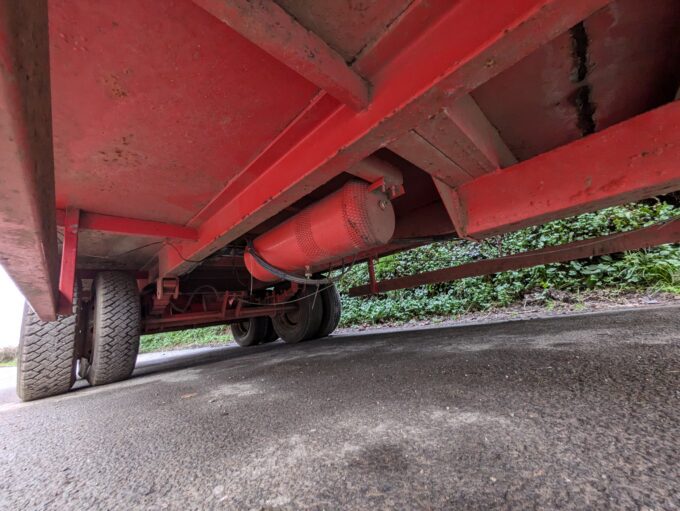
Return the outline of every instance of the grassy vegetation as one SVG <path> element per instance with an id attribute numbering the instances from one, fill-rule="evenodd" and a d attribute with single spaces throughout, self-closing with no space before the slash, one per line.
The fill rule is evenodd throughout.
<path id="1" fill-rule="evenodd" d="M 17 348 L 15 347 L 2 347 L 0 350 L 0 367 L 11 367 L 16 366 Z"/>
<path id="2" fill-rule="evenodd" d="M 141 353 L 161 351 L 179 348 L 184 348 L 204 346 L 223 345 L 228 343 L 233 340 L 228 326 L 213 326 L 197 329 L 155 334 L 141 336 L 140 349 Z"/>
<path id="3" fill-rule="evenodd" d="M 573 292 L 590 289 L 652 289 L 680 294 L 680 246 L 676 244 L 640 251 L 557 264 L 544 265 L 526 269 L 397 291 L 374 297 L 352 298 L 342 295 L 343 309 L 342 325 L 373 324 L 423 319 L 435 316 L 455 316 L 468 312 L 506 306 L 522 299 L 527 293 L 546 292 L 555 289 Z M 542 226 L 529 228 L 478 243 L 463 241 L 438 243 L 382 258 L 376 264 L 377 279 L 387 279 L 474 261 L 506 255 L 639 228 L 680 216 L 680 208 L 664 202 L 624 205 L 553 222 Z M 341 292 L 368 281 L 366 265 L 357 265 L 346 274 L 340 286 Z"/>

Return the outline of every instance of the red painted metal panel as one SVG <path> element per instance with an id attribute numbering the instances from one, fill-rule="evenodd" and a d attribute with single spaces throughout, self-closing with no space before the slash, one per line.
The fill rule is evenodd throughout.
<path id="1" fill-rule="evenodd" d="M 472 96 L 491 122 L 499 131 L 500 135 L 520 161 L 535 156 L 581 137 L 581 132 L 577 126 L 578 118 L 573 98 L 578 85 L 573 82 L 574 66 L 572 39 L 568 31 L 543 46 L 498 77 L 491 80 L 472 92 Z"/>
<path id="2" fill-rule="evenodd" d="M 661 105 L 672 98 L 673 88 L 680 77 L 677 63 L 680 58 L 680 11 L 677 0 L 615 0 L 603 9 L 584 20 L 579 30 L 568 32 L 538 50 L 503 74 L 473 91 L 472 95 L 518 158 L 524 160 L 582 137 L 589 123 L 595 132 Z M 585 100 L 589 105 L 585 110 L 580 106 Z"/>
<path id="3" fill-rule="evenodd" d="M 369 88 L 365 80 L 348 67 L 343 57 L 325 43 L 320 37 L 301 25 L 278 5 L 269 0 L 262 0 L 254 2 L 247 0 L 192 0 L 197 4 L 272 56 L 339 100 L 356 110 L 361 110 L 369 104 Z"/>
<path id="4" fill-rule="evenodd" d="M 680 220 L 675 220 L 664 224 L 612 235 L 589 239 L 495 259 L 484 260 L 457 266 L 379 282 L 352 288 L 349 292 L 350 296 L 358 296 L 456 280 L 545 264 L 568 261 L 602 255 L 645 248 L 667 243 L 680 242 Z"/>
<path id="5" fill-rule="evenodd" d="M 49 0 L 57 208 L 73 207 L 91 212 L 184 225 L 228 183 L 292 121 L 318 92 L 318 88 L 279 62 L 190 1 Z"/>
<path id="6" fill-rule="evenodd" d="M 434 21 L 439 19 L 460 0 L 412 0 L 402 14 L 391 23 L 380 37 L 376 36 L 370 41 L 363 44 L 360 52 L 356 57 L 353 66 L 362 76 L 372 76 L 383 67 L 385 63 L 401 52 L 426 31 Z M 372 3 L 376 7 L 385 2 L 393 3 L 389 0 L 382 0 Z M 296 4 L 300 0 L 283 0 L 287 5 Z M 347 38 L 343 33 L 342 43 L 347 42 Z M 363 4 L 355 4 L 359 8 L 367 6 Z M 345 30 L 353 28 L 353 25 L 348 25 Z M 305 0 L 305 2 L 312 2 L 316 0 Z M 351 8 L 351 2 L 347 6 Z"/>
<path id="7" fill-rule="evenodd" d="M 626 121 L 608 129 L 531 159 L 509 168 L 497 171 L 460 186 L 457 191 L 463 212 L 463 234 L 478 238 L 509 231 L 563 217 L 612 205 L 636 200 L 680 189 L 680 102 L 675 102 Z"/>
<path id="8" fill-rule="evenodd" d="M 183 226 L 130 218 L 96 214 L 97 213 L 81 212 L 80 221 L 80 229 L 92 230 L 115 233 L 143 236 L 192 240 L 198 239 L 198 234 L 195 229 Z M 57 210 L 57 225 L 64 226 L 66 214 L 65 210 Z"/>
<path id="9" fill-rule="evenodd" d="M 471 152 L 485 170 L 503 168 L 516 164 L 517 159 L 505 142 L 474 100 L 470 95 L 465 95 L 446 106 L 443 113 L 454 123 L 464 139 L 472 146 Z M 475 152 L 480 153 L 475 156 Z"/>
<path id="10" fill-rule="evenodd" d="M 443 111 L 419 126 L 416 130 L 418 134 L 443 153 L 469 176 L 468 180 L 482 175 L 497 168 L 460 129 L 446 111 Z"/>
<path id="11" fill-rule="evenodd" d="M 469 239 L 465 231 L 466 225 L 466 219 L 457 189 L 450 186 L 437 178 L 433 177 L 433 181 L 451 222 L 454 226 L 457 234 L 459 237 Z"/>
<path id="12" fill-rule="evenodd" d="M 194 265 L 183 259 L 201 259 L 277 212 L 414 126 L 436 111 L 446 98 L 452 99 L 467 92 L 504 70 L 568 28 L 606 4 L 606 0 L 524 0 L 512 2 L 497 0 L 481 3 L 471 0 L 463 0 L 456 3 L 405 50 L 386 63 L 374 76 L 368 77 L 374 85 L 374 98 L 370 108 L 358 115 L 346 106 L 334 111 L 327 119 L 258 176 L 226 205 L 199 227 L 199 242 L 181 244 L 182 256 L 164 248 L 159 255 L 160 274 L 182 274 Z"/>
<path id="13" fill-rule="evenodd" d="M 596 129 L 604 129 L 633 116 L 658 106 L 672 98 L 680 76 L 680 6 L 676 0 L 618 0 L 584 22 L 584 29 L 588 39 L 588 72 L 585 81 L 590 88 L 591 101 L 595 107 L 594 118 Z"/>
<path id="14" fill-rule="evenodd" d="M 390 144 L 388 147 L 397 154 L 416 165 L 421 169 L 451 186 L 456 186 L 473 179 L 470 175 L 417 132 L 412 130 Z"/>
<path id="15" fill-rule="evenodd" d="M 398 219 L 395 230 L 394 238 L 398 240 L 407 240 L 410 238 L 421 239 L 428 236 L 439 236 L 451 234 L 456 232 L 447 212 L 441 201 L 437 201 L 426 205 L 408 212 L 408 214 Z"/>
<path id="16" fill-rule="evenodd" d="M 62 247 L 60 274 L 59 283 L 59 314 L 66 316 L 72 314 L 73 310 L 74 293 L 78 244 L 78 237 L 80 218 L 80 211 L 76 209 L 66 209 L 64 217 L 64 237 Z"/>
<path id="17" fill-rule="evenodd" d="M 83 229 L 81 228 L 79 233 L 78 270 L 87 269 L 113 269 L 138 270 L 149 261 L 154 259 L 155 255 L 159 248 L 167 240 L 148 236 L 124 234 Z"/>
<path id="18" fill-rule="evenodd" d="M 56 319 L 58 263 L 55 216 L 49 57 L 47 5 L 45 1 L 0 1 L 0 262 L 42 320 Z"/>
<path id="19" fill-rule="evenodd" d="M 352 62 L 363 49 L 372 42 L 381 38 L 382 33 L 392 25 L 394 21 L 413 0 L 404 0 L 336 1 L 302 0 L 272 0 L 280 5 L 305 27 L 319 36 L 340 54 L 348 62 Z M 452 0 L 444 0 L 450 4 Z"/>
<path id="20" fill-rule="evenodd" d="M 298 143 L 329 117 L 331 113 L 339 109 L 341 105 L 336 99 L 324 92 L 320 92 L 298 116 L 278 135 L 233 179 L 203 208 L 187 223 L 194 228 L 215 215 L 250 184 L 253 180 L 278 160 L 285 155 L 290 148 Z"/>

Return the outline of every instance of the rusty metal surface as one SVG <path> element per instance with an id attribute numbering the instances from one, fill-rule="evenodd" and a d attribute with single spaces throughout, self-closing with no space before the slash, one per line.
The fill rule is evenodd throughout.
<path id="1" fill-rule="evenodd" d="M 662 244 L 680 242 L 680 218 L 664 224 L 612 235 L 599 237 L 529 252 L 517 254 L 495 259 L 483 260 L 443 269 L 368 284 L 350 289 L 349 296 L 359 296 L 428 284 L 444 282 L 546 264 L 573 260 L 644 248 Z"/>
<path id="2" fill-rule="evenodd" d="M 583 22 L 587 37 L 588 73 L 584 82 L 590 89 L 590 97 L 594 107 L 593 119 L 596 130 L 601 130 L 673 99 L 675 90 L 680 82 L 680 6 L 676 0 L 618 0 Z"/>
<path id="3" fill-rule="evenodd" d="M 52 148 L 47 2 L 40 0 L 25 2 L 2 0 L 0 4 L 0 262 L 42 320 L 56 319 L 58 266 L 54 192 L 54 176 Z"/>
<path id="4" fill-rule="evenodd" d="M 678 81 L 680 71 L 677 65 L 680 54 L 680 10 L 675 0 L 616 0 L 514 66 L 509 70 L 473 91 L 472 95 L 519 160 L 527 159 L 613 125 L 671 100 Z"/>
<path id="5" fill-rule="evenodd" d="M 142 327 L 144 332 L 146 333 L 184 329 L 191 327 L 231 323 L 240 320 L 253 317 L 272 316 L 279 314 L 296 310 L 298 304 L 292 303 L 293 304 L 270 305 L 255 307 L 247 307 L 230 309 L 223 312 L 207 312 L 187 313 L 179 314 L 172 316 L 144 319 Z"/>
<path id="6" fill-rule="evenodd" d="M 110 233 L 93 230 L 82 230 L 79 235 L 78 269 L 106 269 L 111 270 L 116 269 L 137 270 L 153 259 L 155 254 L 164 241 L 157 237 L 143 236 L 133 236 L 115 233 Z"/>
<path id="7" fill-rule="evenodd" d="M 504 73 L 470 93 L 490 121 L 499 131 L 501 137 L 520 161 L 579 138 L 581 134 L 577 126 L 577 113 L 570 99 L 577 88 L 571 78 L 573 71 L 572 40 L 568 31 L 537 50 Z"/>

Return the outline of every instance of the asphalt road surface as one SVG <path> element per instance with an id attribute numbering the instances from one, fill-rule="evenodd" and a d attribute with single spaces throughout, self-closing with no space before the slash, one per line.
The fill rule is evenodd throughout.
<path id="1" fill-rule="evenodd" d="M 680 307 L 527 321 L 337 337 L 298 345 L 275 344 L 248 349 L 226 348 L 141 362 L 134 378 L 126 382 L 96 389 L 83 388 L 61 397 L 26 404 L 0 403 L 0 509 L 534 509 L 679 509 L 680 498 Z"/>

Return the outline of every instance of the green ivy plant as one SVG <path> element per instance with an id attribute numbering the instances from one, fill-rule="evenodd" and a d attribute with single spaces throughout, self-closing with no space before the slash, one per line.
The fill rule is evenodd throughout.
<path id="1" fill-rule="evenodd" d="M 435 316 L 449 316 L 507 305 L 522 299 L 530 291 L 555 289 L 573 292 L 589 289 L 652 289 L 680 293 L 680 245 L 674 244 L 643 250 L 562 263 L 543 265 L 525 269 L 396 291 L 377 296 L 354 298 L 342 294 L 343 310 L 342 325 L 349 325 L 422 319 Z M 436 243 L 381 258 L 375 266 L 377 280 L 393 278 L 505 255 L 513 254 L 644 227 L 680 216 L 680 208 L 663 201 L 639 203 L 609 208 L 525 229 L 481 242 L 455 241 Z M 339 285 L 341 292 L 369 281 L 366 264 L 358 264 L 345 273 Z"/>

